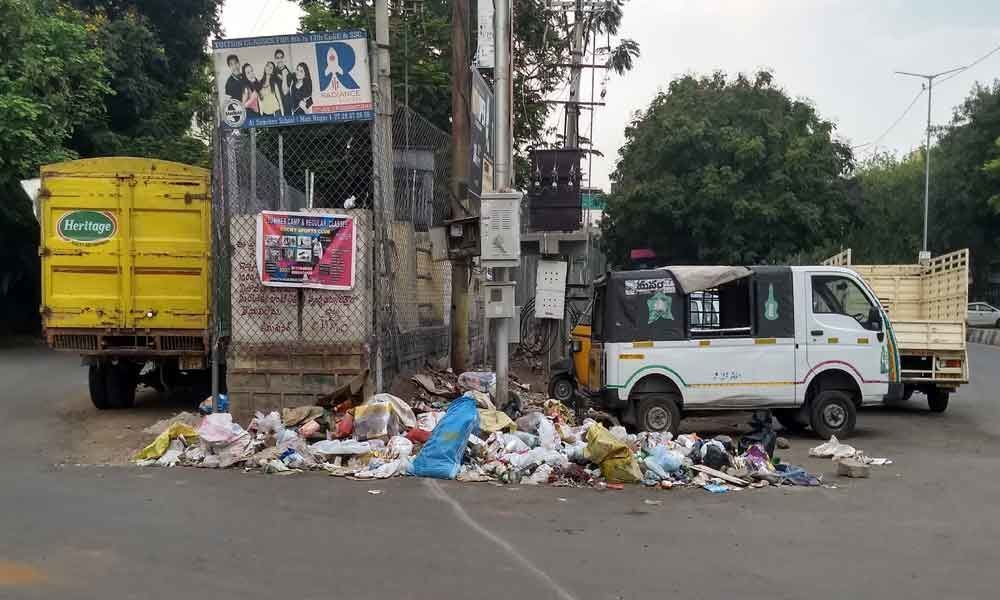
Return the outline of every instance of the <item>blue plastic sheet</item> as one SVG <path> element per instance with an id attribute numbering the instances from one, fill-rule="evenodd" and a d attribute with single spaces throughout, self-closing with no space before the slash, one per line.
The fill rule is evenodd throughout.
<path id="1" fill-rule="evenodd" d="M 475 400 L 466 394 L 451 403 L 446 413 L 436 426 L 413 463 L 411 473 L 416 476 L 443 479 L 453 479 L 457 476 L 469 437 L 479 426 L 479 416 Z"/>

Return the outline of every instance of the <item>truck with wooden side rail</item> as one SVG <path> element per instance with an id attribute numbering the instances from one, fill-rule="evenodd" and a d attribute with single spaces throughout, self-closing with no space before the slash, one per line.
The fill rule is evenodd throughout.
<path id="1" fill-rule="evenodd" d="M 93 404 L 100 409 L 132 407 L 139 382 L 161 390 L 173 388 L 179 382 L 208 380 L 212 270 L 210 175 L 209 170 L 160 160 L 115 157 L 79 160 L 43 166 L 38 208 L 41 226 L 42 313 L 45 339 L 53 349 L 80 353 L 89 369 L 89 389 Z"/>
<path id="2" fill-rule="evenodd" d="M 861 275 L 874 291 L 892 322 L 899 347 L 902 379 L 904 386 L 903 398 L 907 399 L 916 391 L 926 394 L 930 411 L 941 412 L 947 410 L 950 394 L 970 380 L 966 339 L 969 274 L 969 253 L 966 248 L 916 264 L 904 265 L 854 265 L 852 251 L 848 249 L 824 261 L 824 265 L 846 267 Z"/>

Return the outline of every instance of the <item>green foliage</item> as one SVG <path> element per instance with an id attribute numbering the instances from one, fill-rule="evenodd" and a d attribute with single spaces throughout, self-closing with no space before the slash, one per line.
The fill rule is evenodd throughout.
<path id="1" fill-rule="evenodd" d="M 976 84 L 963 103 L 956 108 L 950 125 L 942 129 L 931 156 L 930 249 L 934 254 L 969 247 L 975 284 L 980 290 L 985 288 L 990 262 L 1000 259 L 1000 214 L 990 200 L 1000 193 L 1000 178 L 984 166 L 996 157 L 996 141 L 1000 127 L 1000 79 L 989 85 Z"/>
<path id="2" fill-rule="evenodd" d="M 18 333 L 28 333 L 38 330 L 40 298 L 40 270 L 37 249 L 39 241 L 39 227 L 33 215 L 30 200 L 15 179 L 0 180 L 0 237 L 3 241 L 0 245 L 0 334 L 11 332 Z"/>
<path id="3" fill-rule="evenodd" d="M 205 166 L 210 161 L 206 136 L 192 129 L 192 116 L 199 126 L 207 125 L 211 117 L 213 95 L 210 60 L 205 48 L 208 35 L 221 33 L 218 15 L 222 0 L 176 0 L 169 2 L 154 0 L 73 0 L 75 5 L 90 14 L 97 38 L 107 57 L 106 63 L 111 71 L 109 82 L 111 91 L 103 98 L 108 110 L 102 117 L 81 122 L 72 141 L 72 147 L 84 156 L 127 155 L 166 159 Z"/>
<path id="4" fill-rule="evenodd" d="M 515 156 L 519 180 L 528 177 L 527 151 L 534 147 L 550 145 L 556 132 L 545 124 L 556 107 L 543 101 L 551 96 L 568 80 L 567 68 L 558 65 L 570 62 L 570 28 L 566 14 L 547 10 L 543 0 L 514 0 L 513 93 Z M 393 92 L 395 102 L 403 102 L 409 87 L 409 105 L 444 131 L 451 130 L 451 0 L 427 0 L 418 4 L 422 9 L 404 15 L 394 10 L 390 22 Z M 371 0 L 299 0 L 306 14 L 300 24 L 303 31 L 322 31 L 358 27 L 374 31 L 374 18 Z M 588 39 L 617 33 L 626 0 L 614 0 L 603 9 L 588 16 L 587 27 Z M 632 40 L 624 39 L 612 49 L 608 63 L 619 74 L 631 69 L 639 53 L 639 45 Z M 475 26 L 470 23 L 471 37 L 475 37 Z"/>
<path id="5" fill-rule="evenodd" d="M 102 96 L 110 91 L 105 82 L 107 71 L 103 63 L 103 53 L 95 45 L 82 15 L 54 0 L 0 0 L 0 54 L 5 58 L 0 63 L 0 179 L 16 180 L 36 176 L 39 165 L 71 158 L 76 154 L 65 145 L 76 124 L 82 120 L 99 118 L 104 110 Z"/>
<path id="6" fill-rule="evenodd" d="M 850 211 L 844 211 L 851 187 L 843 177 L 854 165 L 850 147 L 832 139 L 833 124 L 820 118 L 809 103 L 792 99 L 773 83 L 772 74 L 760 71 L 751 77 L 740 75 L 730 80 L 720 72 L 708 77 L 687 76 L 673 81 L 626 129 L 626 141 L 612 179 L 613 187 L 602 228 L 605 247 L 612 264 L 625 264 L 630 248 L 649 247 L 671 263 L 720 264 L 750 264 L 780 261 L 803 251 L 830 245 L 852 226 Z"/>
<path id="7" fill-rule="evenodd" d="M 861 164 L 854 178 L 861 188 L 862 204 L 857 209 L 857 224 L 848 234 L 842 245 L 853 249 L 854 256 L 866 263 L 891 264 L 906 264 L 914 262 L 922 244 L 924 181 L 924 153 L 918 150 L 900 160 L 888 153 L 878 153 Z"/>

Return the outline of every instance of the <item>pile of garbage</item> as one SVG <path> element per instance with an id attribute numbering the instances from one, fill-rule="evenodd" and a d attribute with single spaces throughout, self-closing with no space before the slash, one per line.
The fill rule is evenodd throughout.
<path id="1" fill-rule="evenodd" d="M 751 432 L 735 441 L 726 435 L 707 439 L 691 432 L 674 438 L 670 433 L 629 433 L 619 425 L 609 427 L 589 417 L 578 424 L 572 410 L 552 398 L 504 413 L 492 401 L 496 377 L 491 373 L 463 373 L 453 381 L 425 375 L 417 383 L 429 393 L 407 402 L 392 394 L 376 394 L 357 407 L 345 402 L 334 407 L 304 406 L 266 414 L 258 412 L 245 429 L 226 412 L 208 414 L 194 427 L 188 414 L 157 424 L 155 440 L 135 456 L 138 465 L 238 468 L 286 474 L 314 469 L 353 479 L 380 479 L 404 475 L 513 484 L 545 484 L 581 487 L 620 488 L 626 483 L 665 488 L 693 485 L 714 493 L 773 485 L 819 486 L 821 478 L 775 458 L 776 437 L 769 412 L 755 413 Z"/>

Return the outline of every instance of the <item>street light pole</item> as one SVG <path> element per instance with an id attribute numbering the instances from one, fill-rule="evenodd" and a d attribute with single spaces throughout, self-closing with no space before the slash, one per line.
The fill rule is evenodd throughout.
<path id="1" fill-rule="evenodd" d="M 941 76 L 963 70 L 968 68 L 964 66 L 933 74 L 924 74 L 896 71 L 896 74 L 926 79 L 926 89 L 928 93 L 926 137 L 925 160 L 925 186 L 923 232 L 923 239 L 922 248 L 923 252 L 927 252 L 928 248 L 929 191 L 930 171 L 931 136 L 931 123 L 932 89 L 934 79 Z"/>

